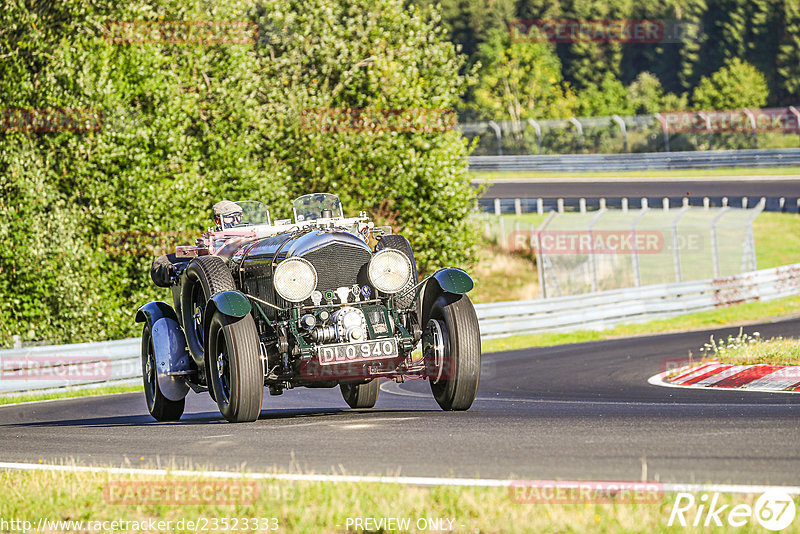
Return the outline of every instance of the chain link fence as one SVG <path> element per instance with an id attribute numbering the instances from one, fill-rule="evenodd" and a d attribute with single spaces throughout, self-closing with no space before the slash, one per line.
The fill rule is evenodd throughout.
<path id="1" fill-rule="evenodd" d="M 791 106 L 784 108 L 748 109 L 734 110 L 675 112 L 644 115 L 589 117 L 571 117 L 564 119 L 531 119 L 516 121 L 487 121 L 462 123 L 457 126 L 463 135 L 476 144 L 472 156 L 499 155 L 572 154 L 601 154 L 768 148 L 797 148 L 800 140 L 800 110 Z"/>
<path id="2" fill-rule="evenodd" d="M 542 298 L 564 296 L 631 287 L 726 277 L 757 270 L 752 221 L 765 209 L 763 200 L 751 209 L 726 207 L 708 208 L 685 206 L 669 209 L 651 208 L 645 203 L 639 210 L 616 210 L 604 208 L 594 211 L 567 213 L 552 211 L 546 214 L 527 213 L 514 216 L 496 216 L 486 213 L 481 214 L 486 236 L 505 249 L 518 253 L 535 255 L 537 271 L 528 275 L 538 277 Z"/>

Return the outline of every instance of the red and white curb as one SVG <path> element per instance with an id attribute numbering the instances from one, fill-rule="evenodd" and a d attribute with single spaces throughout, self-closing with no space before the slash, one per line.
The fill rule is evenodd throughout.
<path id="1" fill-rule="evenodd" d="M 788 393 L 800 393 L 800 366 L 759 364 L 751 365 L 740 365 L 724 364 L 714 361 L 698 364 L 688 365 L 678 369 L 666 371 L 653 376 L 647 381 L 652 385 L 671 387 L 681 387 L 701 389 L 735 389 L 745 391 Z"/>

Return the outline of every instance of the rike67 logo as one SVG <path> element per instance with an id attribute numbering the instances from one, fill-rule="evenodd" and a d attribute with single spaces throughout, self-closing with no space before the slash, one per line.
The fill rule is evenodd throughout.
<path id="1" fill-rule="evenodd" d="M 704 493 L 697 497 L 690 493 L 678 492 L 667 525 L 672 526 L 679 525 L 685 527 L 690 526 L 699 527 L 721 526 L 741 527 L 751 523 L 753 519 L 762 527 L 770 531 L 781 531 L 793 523 L 796 513 L 796 506 L 791 496 L 782 491 L 775 489 L 763 493 L 752 506 L 748 504 L 722 504 L 719 493 L 708 494 Z"/>

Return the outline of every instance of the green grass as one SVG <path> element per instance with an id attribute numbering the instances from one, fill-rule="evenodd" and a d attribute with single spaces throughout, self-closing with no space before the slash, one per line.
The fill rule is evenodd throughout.
<path id="1" fill-rule="evenodd" d="M 737 336 L 730 335 L 727 339 L 716 340 L 713 335 L 700 351 L 705 360 L 714 360 L 722 363 L 738 365 L 771 364 L 800 365 L 800 340 L 780 337 L 767 339 L 762 339 L 757 331 L 752 335 L 744 334 L 741 330 Z"/>
<path id="2" fill-rule="evenodd" d="M 544 172 L 534 171 L 506 172 L 472 172 L 473 179 L 481 181 L 500 179 L 535 180 L 559 178 L 652 178 L 673 177 L 677 178 L 686 177 L 725 177 L 748 176 L 773 176 L 800 175 L 800 167 L 771 167 L 769 168 L 731 168 L 709 169 L 668 170 L 634 171 L 600 171 L 578 172 Z"/>
<path id="3" fill-rule="evenodd" d="M 793 296 L 766 302 L 752 302 L 709 311 L 635 324 L 626 324 L 602 331 L 587 330 L 565 333 L 551 333 L 524 335 L 482 341 L 482 349 L 484 353 L 496 352 L 544 346 L 551 346 L 603 340 L 640 335 L 707 329 L 738 325 L 749 322 L 758 322 L 777 317 L 800 313 L 800 296 Z"/>
<path id="4" fill-rule="evenodd" d="M 800 262 L 800 215 L 767 212 L 761 214 L 755 219 L 753 229 L 756 246 L 757 265 L 760 270 Z"/>
<path id="5" fill-rule="evenodd" d="M 113 386 L 106 386 L 90 389 L 66 389 L 62 391 L 49 393 L 14 395 L 4 396 L 0 397 L 0 405 L 15 404 L 13 403 L 40 401 L 97 395 L 122 393 L 143 391 L 143 387 L 140 383 L 135 385 Z"/>
<path id="6" fill-rule="evenodd" d="M 156 505 L 143 498 L 134 505 L 116 504 L 104 496 L 104 491 L 121 482 L 136 484 L 151 490 L 160 482 L 179 483 L 183 481 L 221 483 L 218 479 L 110 475 L 105 473 L 26 472 L 0 471 L 0 518 L 36 521 L 44 516 L 50 520 L 143 522 L 151 519 L 171 521 L 173 530 L 178 521 L 216 520 L 220 522 L 223 518 L 277 518 L 278 532 L 345 532 L 350 518 L 350 531 L 355 531 L 352 525 L 353 518 L 409 518 L 412 532 L 418 532 L 417 521 L 433 518 L 453 519 L 454 532 L 512 533 L 521 532 L 624 532 L 628 533 L 705 532 L 703 527 L 666 526 L 677 496 L 666 492 L 660 501 L 650 504 L 580 502 L 569 504 L 541 504 L 519 503 L 507 488 L 410 487 L 396 484 L 256 481 L 257 497 L 237 504 L 209 504 L 181 505 L 172 499 L 160 499 Z M 727 511 L 739 503 L 753 507 L 758 496 L 721 494 L 718 505 L 728 504 Z M 723 526 L 714 532 L 750 533 L 762 531 L 754 518 L 744 527 Z M 698 508 L 696 504 L 686 515 L 690 525 Z M 241 482 L 226 480 L 226 484 L 242 487 Z M 127 531 L 139 532 L 129 523 Z M 192 532 L 188 527 L 173 532 Z"/>

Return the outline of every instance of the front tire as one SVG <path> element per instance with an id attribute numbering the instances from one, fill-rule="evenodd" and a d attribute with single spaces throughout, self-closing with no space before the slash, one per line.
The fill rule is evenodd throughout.
<path id="1" fill-rule="evenodd" d="M 252 422 L 258 419 L 263 399 L 264 380 L 263 369 L 259 349 L 259 339 L 253 318 L 250 314 L 234 322 L 219 312 L 215 312 L 210 323 L 206 347 L 206 365 L 209 387 L 213 394 L 222 415 L 230 422 Z"/>
<path id="2" fill-rule="evenodd" d="M 150 324 L 145 323 L 142 335 L 142 369 L 145 397 L 149 413 L 158 421 L 176 421 L 180 419 L 184 411 L 185 405 L 185 398 L 178 401 L 172 401 L 166 398 L 160 391 L 156 374 L 156 364 Z"/>
<path id="3" fill-rule="evenodd" d="M 371 408 L 375 406 L 379 393 L 379 380 L 373 379 L 368 382 L 359 384 L 340 384 L 341 393 L 347 404 L 352 408 Z"/>
<path id="4" fill-rule="evenodd" d="M 481 360 L 480 335 L 477 317 L 470 299 L 465 295 L 456 295 L 444 293 L 433 304 L 429 320 L 423 335 L 423 350 L 428 378 L 434 398 L 444 411 L 462 411 L 470 408 L 476 396 L 479 383 Z"/>

